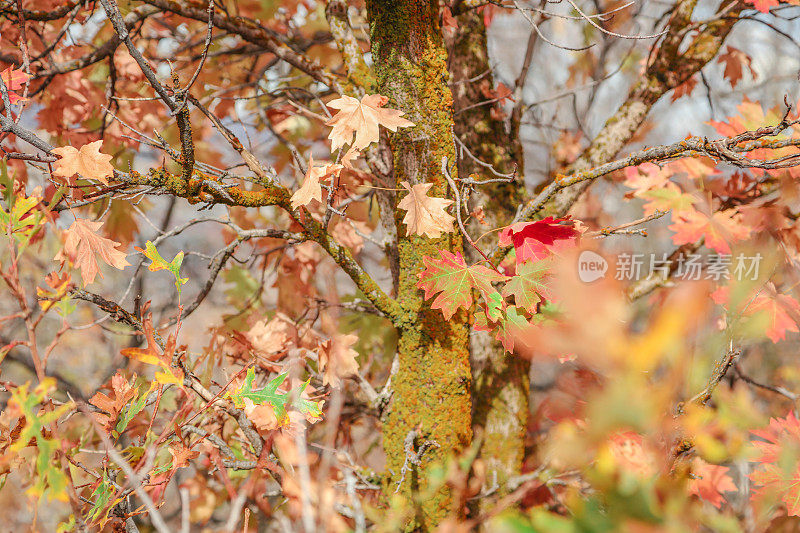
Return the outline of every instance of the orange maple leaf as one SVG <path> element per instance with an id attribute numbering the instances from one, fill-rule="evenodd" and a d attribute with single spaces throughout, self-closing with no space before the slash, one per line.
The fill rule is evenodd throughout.
<path id="1" fill-rule="evenodd" d="M 98 255 L 107 264 L 121 270 L 130 264 L 126 259 L 126 254 L 116 248 L 120 243 L 96 234 L 103 222 L 77 218 L 75 222 L 64 232 L 65 238 L 63 249 L 56 255 L 55 259 L 63 264 L 68 258 L 80 269 L 84 287 L 93 282 L 98 273 L 102 276 L 95 256 Z"/>
<path id="2" fill-rule="evenodd" d="M 382 125 L 394 133 L 398 127 L 411 127 L 415 124 L 401 117 L 405 112 L 382 107 L 389 101 L 387 97 L 375 94 L 363 96 L 361 100 L 344 95 L 328 103 L 326 106 L 341 110 L 325 123 L 333 128 L 328 137 L 332 142 L 332 151 L 351 142 L 355 133 L 355 140 L 351 147 L 361 151 L 373 142 L 377 142 L 379 138 L 379 125 Z"/>
<path id="3" fill-rule="evenodd" d="M 719 509 L 725 501 L 722 492 L 736 492 L 737 488 L 732 479 L 727 473 L 729 468 L 708 463 L 699 458 L 695 458 L 692 467 L 694 477 L 689 484 L 688 490 L 692 494 L 710 503 Z"/>
<path id="4" fill-rule="evenodd" d="M 731 254 L 729 242 L 736 242 L 746 239 L 750 234 L 750 229 L 742 224 L 736 215 L 735 210 L 717 211 L 710 216 L 694 209 L 681 212 L 669 229 L 676 232 L 672 239 L 673 243 L 678 245 L 696 242 L 701 237 L 705 237 L 705 246 L 722 254 Z"/>
<path id="5" fill-rule="evenodd" d="M 113 156 L 99 152 L 103 140 L 98 140 L 83 146 L 79 149 L 69 146 L 56 148 L 51 151 L 61 157 L 55 164 L 54 176 L 59 177 L 69 178 L 77 174 L 89 179 L 96 179 L 107 185 L 107 178 L 113 177 L 113 166 L 109 163 Z"/>
<path id="6" fill-rule="evenodd" d="M 422 183 L 411 186 L 405 181 L 400 184 L 408 190 L 409 194 L 398 203 L 398 207 L 407 211 L 403 221 L 407 226 L 407 235 L 426 235 L 431 238 L 438 238 L 443 233 L 454 232 L 453 223 L 456 219 L 444 210 L 452 204 L 453 200 L 426 196 L 433 184 L 429 183 Z"/>
<path id="7" fill-rule="evenodd" d="M 338 176 L 344 166 L 337 164 L 326 164 L 322 166 L 314 166 L 313 156 L 309 160 L 308 169 L 301 187 L 291 196 L 291 205 L 293 210 L 301 206 L 308 206 L 312 200 L 322 203 L 322 189 L 319 182 L 331 175 Z"/>

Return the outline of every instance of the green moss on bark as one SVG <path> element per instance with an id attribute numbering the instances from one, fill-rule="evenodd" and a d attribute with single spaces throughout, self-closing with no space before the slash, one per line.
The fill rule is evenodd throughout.
<path id="1" fill-rule="evenodd" d="M 413 510 L 413 519 L 406 525 L 406 529 L 429 531 L 457 509 L 450 489 L 431 481 L 431 472 L 435 466 L 462 452 L 472 442 L 471 417 L 468 315 L 462 311 L 446 321 L 439 310 L 431 310 L 416 285 L 424 256 L 436 256 L 439 249 L 458 250 L 462 244 L 455 233 L 438 239 L 406 235 L 402 211 L 396 210 L 398 234 L 399 278 L 398 301 L 406 313 L 399 325 L 399 368 L 392 381 L 393 394 L 390 412 L 384 425 L 383 436 L 389 474 L 385 492 L 389 498 L 399 493 Z M 400 130 L 390 138 L 395 182 L 432 183 L 431 195 L 445 196 L 447 183 L 440 171 L 442 156 L 454 161 L 452 96 L 448 84 L 447 56 L 441 39 L 436 2 L 417 0 L 401 1 L 368 1 L 375 75 L 380 93 L 390 98 L 390 106 L 404 110 L 417 127 Z M 439 445 L 427 450 L 418 466 L 407 463 L 404 442 L 411 431 L 415 431 L 414 451 L 429 440 Z"/>

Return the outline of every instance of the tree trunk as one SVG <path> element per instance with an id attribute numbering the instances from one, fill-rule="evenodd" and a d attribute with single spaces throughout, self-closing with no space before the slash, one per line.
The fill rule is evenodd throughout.
<path id="1" fill-rule="evenodd" d="M 473 196 L 476 204 L 484 207 L 486 226 L 473 221 L 469 228 L 475 236 L 510 222 L 524 197 L 523 151 L 514 122 L 508 127 L 503 119 L 492 113 L 495 105 L 476 105 L 487 100 L 482 88 L 493 89 L 494 81 L 488 55 L 486 30 L 483 15 L 475 10 L 470 10 L 457 18 L 458 26 L 448 44 L 456 120 L 455 133 L 473 155 L 502 173 L 512 173 L 516 161 L 518 179 L 511 183 L 494 183 L 479 187 Z M 478 455 L 487 465 L 487 487 L 497 483 L 499 496 L 506 494 L 506 481 L 521 473 L 529 405 L 529 362 L 514 354 L 506 354 L 501 344 L 493 339 L 488 332 L 472 331 L 470 347 L 474 381 L 473 400 L 473 430 L 482 437 Z M 459 159 L 459 175 L 478 174 L 481 180 L 497 177 L 467 155 Z M 490 249 L 497 236 L 494 232 L 481 240 L 483 247 Z M 468 248 L 465 253 L 474 261 L 481 259 L 476 252 Z M 478 505 L 494 503 L 489 499 L 480 499 Z"/>
<path id="2" fill-rule="evenodd" d="M 431 475 L 434 466 L 460 453 L 470 444 L 472 438 L 470 384 L 469 344 L 469 314 L 461 310 L 446 322 L 440 310 L 431 310 L 416 287 L 424 256 L 438 257 L 438 249 L 461 250 L 461 240 L 459 234 L 450 234 L 437 239 L 406 235 L 406 228 L 401 222 L 405 212 L 395 209 L 398 234 L 399 280 L 398 301 L 407 313 L 399 326 L 398 369 L 392 380 L 393 397 L 382 435 L 389 473 L 385 493 L 390 499 L 398 493 L 414 512 L 406 526 L 408 530 L 432 530 L 450 514 L 460 512 L 461 504 L 455 501 L 451 490 Z M 454 161 L 452 96 L 448 84 L 447 59 L 439 25 L 438 2 L 425 0 L 367 0 L 374 68 L 380 93 L 390 98 L 390 106 L 405 111 L 416 127 L 401 130 L 390 138 L 395 182 L 432 183 L 431 196 L 446 196 L 447 182 L 441 172 L 442 156 Z M 422 448 L 427 449 L 416 466 L 414 454 Z"/>

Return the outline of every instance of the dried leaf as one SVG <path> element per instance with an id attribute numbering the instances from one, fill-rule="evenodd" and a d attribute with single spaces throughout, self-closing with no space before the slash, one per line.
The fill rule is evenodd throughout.
<path id="1" fill-rule="evenodd" d="M 319 182 L 332 175 L 338 176 L 344 166 L 336 164 L 326 164 L 322 166 L 314 166 L 313 156 L 309 160 L 308 169 L 301 187 L 292 195 L 291 200 L 292 209 L 296 209 L 302 206 L 308 206 L 312 200 L 322 203 L 322 189 Z"/>
<path id="2" fill-rule="evenodd" d="M 336 388 L 341 387 L 341 378 L 356 375 L 358 371 L 358 364 L 355 360 L 359 353 L 352 349 L 352 345 L 358 340 L 358 336 L 349 334 L 345 335 L 336 335 L 325 343 L 319 353 L 320 369 L 324 370 L 323 379 L 323 384 Z"/>
<path id="3" fill-rule="evenodd" d="M 328 137 L 332 142 L 332 152 L 351 142 L 355 133 L 355 141 L 351 147 L 361 151 L 373 142 L 377 142 L 379 138 L 379 125 L 382 125 L 394 133 L 398 127 L 413 127 L 413 123 L 401 117 L 405 112 L 382 107 L 388 102 L 389 98 L 376 94 L 362 97 L 361 101 L 345 95 L 328 103 L 328 107 L 341 110 L 325 123 L 333 128 Z"/>
<path id="4" fill-rule="evenodd" d="M 54 176 L 68 178 L 78 174 L 88 179 L 97 179 L 107 186 L 109 177 L 113 177 L 113 166 L 109 163 L 113 156 L 99 152 L 103 141 L 99 140 L 82 146 L 79 150 L 71 146 L 56 148 L 51 151 L 61 157 L 55 164 Z"/>
<path id="5" fill-rule="evenodd" d="M 64 263 L 69 257 L 80 270 L 84 287 L 93 282 L 98 273 L 102 276 L 95 256 L 98 255 L 104 262 L 113 267 L 122 270 L 130 264 L 126 259 L 126 254 L 116 248 L 120 243 L 101 236 L 96 233 L 102 225 L 102 222 L 76 218 L 75 222 L 68 229 L 64 231 L 65 239 L 63 250 L 56 255 L 55 259 Z"/>
<path id="6" fill-rule="evenodd" d="M 426 196 L 433 184 L 429 183 L 416 184 L 412 187 L 408 182 L 402 181 L 401 185 L 411 192 L 398 203 L 398 207 L 407 211 L 402 223 L 407 224 L 407 235 L 426 235 L 431 238 L 438 238 L 443 233 L 454 232 L 453 224 L 456 219 L 444 210 L 452 204 L 453 200 Z"/>

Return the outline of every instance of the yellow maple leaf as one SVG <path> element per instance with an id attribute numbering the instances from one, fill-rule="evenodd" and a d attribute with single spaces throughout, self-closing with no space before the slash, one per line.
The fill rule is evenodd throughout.
<path id="1" fill-rule="evenodd" d="M 78 174 L 88 179 L 96 179 L 107 185 L 107 178 L 113 177 L 113 166 L 109 163 L 113 156 L 99 152 L 103 141 L 99 140 L 83 146 L 79 149 L 69 146 L 56 148 L 51 151 L 61 158 L 55 162 L 54 176 L 68 178 Z"/>
<path id="2" fill-rule="evenodd" d="M 455 218 L 446 212 L 445 208 L 452 204 L 453 200 L 426 196 L 433 184 L 427 183 L 416 184 L 412 187 L 409 183 L 404 181 L 400 184 L 408 190 L 409 194 L 398 203 L 398 207 L 407 211 L 403 221 L 407 226 L 407 235 L 426 235 L 431 238 L 438 238 L 443 233 L 454 232 L 453 223 Z"/>
<path id="3" fill-rule="evenodd" d="M 394 133 L 398 127 L 411 127 L 415 124 L 401 117 L 405 113 L 402 111 L 383 107 L 389 100 L 384 96 L 376 94 L 363 96 L 361 100 L 344 95 L 328 103 L 326 106 L 341 110 L 325 123 L 333 128 L 328 137 L 332 142 L 332 151 L 351 142 L 355 133 L 355 141 L 352 146 L 357 150 L 362 150 L 372 143 L 378 141 L 379 135 L 379 125 L 382 125 Z"/>

